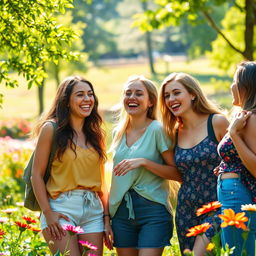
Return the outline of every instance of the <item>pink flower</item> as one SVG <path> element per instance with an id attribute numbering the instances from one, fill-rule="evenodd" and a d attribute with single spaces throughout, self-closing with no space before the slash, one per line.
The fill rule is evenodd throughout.
<path id="1" fill-rule="evenodd" d="M 6 223 L 9 219 L 6 217 L 0 217 L 0 223 Z"/>
<path id="2" fill-rule="evenodd" d="M 92 244 L 87 241 L 79 240 L 79 242 L 85 249 L 86 250 L 92 250 L 96 251 L 98 249 L 97 246 L 96 246 Z"/>
<path id="3" fill-rule="evenodd" d="M 61 227 L 65 230 L 68 231 L 68 232 L 71 236 L 76 234 L 83 233 L 84 231 L 80 226 L 76 226 L 78 227 L 71 225 L 65 224 Z"/>
<path id="4" fill-rule="evenodd" d="M 0 210 L 3 212 L 7 214 L 12 214 L 12 213 L 17 211 L 19 209 L 15 208 L 7 208 L 9 209 Z"/>

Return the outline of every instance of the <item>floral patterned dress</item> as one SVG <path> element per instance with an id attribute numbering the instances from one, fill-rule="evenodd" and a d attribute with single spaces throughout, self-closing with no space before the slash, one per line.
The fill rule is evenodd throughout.
<path id="1" fill-rule="evenodd" d="M 188 149 L 184 149 L 177 146 L 175 148 L 175 159 L 176 165 L 182 175 L 183 182 L 178 193 L 178 202 L 176 212 L 176 226 L 180 248 L 182 254 L 185 248 L 192 250 L 195 242 L 195 237 L 186 237 L 189 228 L 207 222 L 211 223 L 215 222 L 219 227 L 220 221 L 217 216 L 218 212 L 212 217 L 208 217 L 203 215 L 199 217 L 196 216 L 196 210 L 204 204 L 217 200 L 217 178 L 212 171 L 220 164 L 220 157 L 218 156 L 217 149 L 218 142 L 215 136 L 212 125 L 212 115 L 210 115 L 208 119 L 207 130 L 208 128 L 208 136 L 195 146 Z M 210 240 L 214 233 L 214 229 L 212 226 L 205 234 Z"/>
<path id="2" fill-rule="evenodd" d="M 256 179 L 246 168 L 243 164 L 230 137 L 228 133 L 227 133 L 222 140 L 219 145 L 218 150 L 219 154 L 222 159 L 220 166 L 220 173 L 222 172 L 226 172 L 239 173 L 241 178 L 241 182 L 246 186 L 251 193 L 252 197 L 252 202 L 256 204 Z"/>

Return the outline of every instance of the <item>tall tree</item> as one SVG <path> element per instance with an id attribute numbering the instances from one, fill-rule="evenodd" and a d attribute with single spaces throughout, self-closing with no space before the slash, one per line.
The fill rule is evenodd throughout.
<path id="1" fill-rule="evenodd" d="M 137 16 L 137 23 L 145 29 L 149 30 L 154 29 L 158 29 L 164 26 L 168 26 L 172 25 L 176 26 L 180 24 L 181 19 L 185 17 L 190 21 L 195 23 L 198 19 L 200 15 L 203 15 L 204 19 L 208 22 L 209 26 L 216 31 L 219 36 L 224 40 L 226 45 L 227 45 L 242 57 L 247 60 L 253 60 L 254 56 L 254 49 L 253 45 L 254 35 L 254 31 L 256 24 L 256 4 L 255 0 L 235 0 L 231 1 L 225 0 L 204 0 L 200 1 L 194 0 L 154 0 L 156 7 L 155 9 L 146 11 L 142 14 Z M 244 13 L 244 30 L 243 37 L 244 47 L 240 48 L 236 43 L 236 38 L 231 38 L 226 35 L 222 29 L 214 19 L 213 14 L 216 7 L 227 5 L 235 7 L 238 12 Z"/>
<path id="2" fill-rule="evenodd" d="M 115 40 L 116 36 L 114 28 L 108 28 L 109 21 L 113 19 L 119 15 L 116 11 L 116 7 L 119 1 L 120 0 L 74 0 L 74 8 L 73 10 L 74 22 L 80 21 L 86 24 L 82 38 L 84 43 L 86 47 L 86 51 L 89 56 L 91 60 L 96 62 L 101 56 L 106 55 L 117 55 L 117 48 Z"/>
<path id="3" fill-rule="evenodd" d="M 151 74 L 156 74 L 154 67 L 153 51 L 152 46 L 151 32 L 150 31 L 146 31 L 145 35 L 146 43 L 147 52 L 149 63 Z M 147 1 L 142 1 L 142 7 L 144 11 L 147 11 L 148 7 Z"/>
<path id="4" fill-rule="evenodd" d="M 73 8 L 72 0 L 38 0 L 2 0 L 0 6 L 0 55 L 1 59 L 0 66 L 0 83 L 4 82 L 6 86 L 14 87 L 18 85 L 18 81 L 9 74 L 12 72 L 16 72 L 26 78 L 29 88 L 34 84 L 41 85 L 44 79 L 47 75 L 43 67 L 45 63 L 50 61 L 57 63 L 60 58 L 67 59 L 75 59 L 77 54 L 70 51 L 66 46 L 70 45 L 77 37 L 76 33 L 68 27 L 62 26 L 56 22 L 55 15 L 59 13 L 64 13 L 66 8 Z"/>

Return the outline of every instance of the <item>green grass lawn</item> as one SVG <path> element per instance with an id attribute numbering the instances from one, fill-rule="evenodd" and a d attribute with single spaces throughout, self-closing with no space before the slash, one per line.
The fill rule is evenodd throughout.
<path id="1" fill-rule="evenodd" d="M 91 67 L 86 74 L 79 73 L 92 82 L 99 99 L 101 109 L 108 110 L 116 104 L 119 103 L 121 98 L 123 85 L 124 83 L 130 75 L 141 74 L 155 81 L 158 86 L 167 74 L 173 72 L 186 72 L 197 78 L 200 82 L 206 94 L 211 95 L 220 104 L 225 107 L 230 107 L 230 98 L 229 94 L 218 93 L 215 97 L 216 89 L 221 90 L 229 84 L 231 80 L 230 78 L 224 75 L 217 69 L 210 66 L 210 62 L 206 59 L 200 59 L 189 62 L 186 62 L 181 60 L 173 61 L 166 66 L 166 63 L 159 61 L 156 65 L 157 76 L 152 77 L 147 64 L 120 65 L 97 68 L 98 67 Z M 17 88 L 6 88 L 2 85 L 1 91 L 4 95 L 4 102 L 2 108 L 0 111 L 0 119 L 25 118 L 32 119 L 36 117 L 38 113 L 37 92 L 36 86 L 29 90 L 27 90 L 26 82 L 22 77 L 19 81 L 21 85 Z M 44 102 L 46 111 L 50 106 L 55 94 L 56 88 L 55 81 L 50 78 L 46 80 L 46 85 L 44 94 L 45 98 Z M 65 74 L 61 74 L 61 78 L 65 78 Z"/>

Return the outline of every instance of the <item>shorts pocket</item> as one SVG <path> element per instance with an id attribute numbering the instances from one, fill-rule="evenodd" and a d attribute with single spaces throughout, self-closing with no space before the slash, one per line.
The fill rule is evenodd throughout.
<path id="1" fill-rule="evenodd" d="M 49 201 L 53 203 L 62 203 L 66 201 L 67 199 L 67 195 L 65 193 L 61 193 L 56 199 L 51 199 L 50 197 Z"/>

